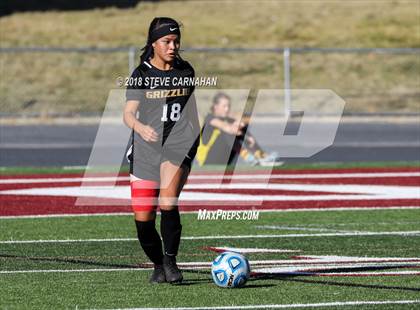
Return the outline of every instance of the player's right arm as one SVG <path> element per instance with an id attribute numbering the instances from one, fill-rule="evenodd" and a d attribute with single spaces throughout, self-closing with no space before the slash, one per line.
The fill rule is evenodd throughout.
<path id="1" fill-rule="evenodd" d="M 143 80 L 142 73 L 139 65 L 133 72 L 129 80 L 126 91 L 126 104 L 124 110 L 123 120 L 126 125 L 131 129 L 138 134 L 147 142 L 155 142 L 158 140 L 158 136 L 153 128 L 147 125 L 142 123 L 137 119 L 136 115 L 139 110 L 140 103 L 144 98 L 142 91 L 144 87 L 141 83 L 139 84 L 138 82 Z"/>
<path id="2" fill-rule="evenodd" d="M 229 134 L 238 136 L 242 135 L 242 130 L 241 132 L 242 127 L 244 127 L 242 123 L 238 121 L 232 122 L 234 123 L 229 123 L 218 118 L 215 117 L 210 120 L 210 125 L 219 129 Z"/>
<path id="3" fill-rule="evenodd" d="M 141 123 L 136 117 L 136 113 L 137 113 L 140 102 L 136 100 L 127 100 L 124 111 L 123 120 L 126 125 L 131 129 L 132 129 L 137 133 L 147 142 L 154 142 L 158 141 L 158 136 L 155 130 L 150 126 Z"/>

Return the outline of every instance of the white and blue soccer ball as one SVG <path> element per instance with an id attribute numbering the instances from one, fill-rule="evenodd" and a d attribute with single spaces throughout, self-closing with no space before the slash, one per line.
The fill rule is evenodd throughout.
<path id="1" fill-rule="evenodd" d="M 244 286 L 250 276 L 250 268 L 249 263 L 246 257 L 238 253 L 232 252 L 224 252 L 217 256 L 212 263 L 211 273 L 214 283 L 220 287 L 229 288 L 235 288 Z"/>

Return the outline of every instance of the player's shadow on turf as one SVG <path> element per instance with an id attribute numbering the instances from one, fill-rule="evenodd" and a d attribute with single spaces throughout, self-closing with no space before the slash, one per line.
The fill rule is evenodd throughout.
<path id="1" fill-rule="evenodd" d="M 188 285 L 193 284 L 189 282 L 213 283 L 213 281 L 210 275 L 209 271 L 192 269 L 182 269 L 183 272 L 199 274 L 205 275 L 206 277 L 207 278 L 197 279 L 191 279 L 185 280 L 180 284 L 178 285 Z M 269 287 L 276 286 L 273 284 L 252 284 L 248 285 L 248 284 L 242 288 L 252 288 Z M 196 284 L 198 283 L 193 283 Z"/>
<path id="2" fill-rule="evenodd" d="M 195 285 L 203 283 L 209 283 L 213 282 L 211 280 L 203 279 L 185 279 L 185 277 L 181 283 L 172 284 L 178 286 L 188 286 Z"/>
<path id="3" fill-rule="evenodd" d="M 203 283 L 211 283 L 213 282 L 211 278 L 210 276 L 209 278 L 209 272 L 201 270 L 191 269 L 182 269 L 182 272 L 185 273 L 190 273 L 201 274 L 206 276 L 206 278 L 194 279 L 184 279 L 182 283 L 178 284 L 179 285 L 191 285 Z"/>
<path id="4" fill-rule="evenodd" d="M 41 262 L 48 262 L 67 263 L 92 266 L 108 267 L 113 268 L 138 268 L 139 270 L 144 269 L 138 264 L 122 264 L 108 263 L 95 261 L 76 259 L 70 258 L 38 257 L 24 256 L 8 254 L 1 253 L 0 257 L 5 258 L 10 258 Z M 213 282 L 211 278 L 207 277 L 208 278 L 196 279 L 186 279 L 181 283 L 174 284 L 172 285 L 187 286 L 194 285 L 202 283 L 211 283 Z M 204 271 L 196 270 L 182 269 L 183 272 L 197 273 L 202 274 L 209 275 L 209 273 Z"/>
<path id="5" fill-rule="evenodd" d="M 7 254 L 0 254 L 0 257 L 5 258 L 10 258 L 26 260 L 35 261 L 39 261 L 63 263 L 68 263 L 85 265 L 94 266 L 108 267 L 117 268 L 136 268 L 140 267 L 136 264 L 122 264 L 108 263 L 95 261 L 76 259 L 69 258 L 47 257 L 39 257 L 23 256 Z"/>
<path id="6" fill-rule="evenodd" d="M 308 272 L 309 273 L 294 273 L 275 273 L 263 275 L 255 275 L 250 281 L 269 279 L 275 279 L 283 281 L 296 282 L 306 283 L 311 284 L 318 284 L 335 286 L 350 287 L 355 287 L 377 289 L 397 290 L 408 291 L 413 291 L 420 292 L 420 288 L 408 287 L 394 286 L 378 285 L 374 285 L 358 283 L 346 283 L 334 281 L 326 280 L 297 279 L 296 277 L 307 277 L 312 275 Z M 351 271 L 361 270 L 365 271 L 368 270 L 389 269 L 396 268 L 391 266 L 389 267 L 382 267 L 352 268 Z M 347 272 L 351 268 L 344 268 L 340 269 L 334 269 L 334 271 L 330 269 L 324 271 L 318 270 L 317 273 L 322 272 L 326 274 L 329 272 Z"/>
<path id="7" fill-rule="evenodd" d="M 254 288 L 266 288 L 276 286 L 275 284 L 247 284 L 250 282 L 246 282 L 248 283 L 243 287 L 241 287 L 241 289 Z"/>
<path id="8" fill-rule="evenodd" d="M 318 284 L 335 286 L 352 287 L 366 288 L 373 289 L 398 290 L 407 291 L 411 291 L 420 292 L 420 288 L 408 287 L 393 286 L 377 285 L 372 285 L 357 283 L 346 283 L 331 281 L 314 280 L 300 279 L 286 279 L 284 278 L 279 280 L 288 281 L 305 283 Z"/>

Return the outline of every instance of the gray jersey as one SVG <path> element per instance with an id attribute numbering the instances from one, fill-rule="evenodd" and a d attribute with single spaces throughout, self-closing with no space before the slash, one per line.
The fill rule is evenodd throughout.
<path id="1" fill-rule="evenodd" d="M 197 141 L 197 133 L 193 132 L 192 124 L 186 109 L 187 104 L 195 104 L 193 97 L 194 86 L 179 86 L 176 82 L 188 78 L 194 77 L 194 70 L 188 62 L 183 61 L 176 59 L 173 69 L 166 71 L 160 70 L 153 66 L 148 62 L 144 62 L 135 69 L 130 79 L 132 83 L 127 85 L 126 99 L 139 101 L 138 119 L 143 124 L 151 126 L 157 133 L 159 137 L 158 142 L 147 142 L 137 133 L 133 132 L 133 160 L 131 160 L 132 172 L 135 176 L 141 174 L 139 170 L 137 174 L 138 166 L 142 166 L 141 170 L 145 171 L 145 166 L 148 162 L 155 170 L 163 159 L 172 159 L 176 162 L 182 162 L 182 161 Z"/>

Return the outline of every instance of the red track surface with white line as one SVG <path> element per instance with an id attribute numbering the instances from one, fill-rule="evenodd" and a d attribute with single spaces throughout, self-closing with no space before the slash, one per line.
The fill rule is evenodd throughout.
<path id="1" fill-rule="evenodd" d="M 181 211 L 196 211 L 200 209 L 243 209 L 278 210 L 311 209 L 382 208 L 401 207 L 420 208 L 420 168 L 357 168 L 353 169 L 274 170 L 270 178 L 266 175 L 267 171 L 256 171 L 222 176 L 216 173 L 196 173 L 192 174 L 184 190 L 180 200 Z M 26 175 L 0 176 L 0 216 L 71 214 L 83 214 L 131 212 L 129 193 L 129 181 L 127 175 L 120 175 L 116 181 L 107 174 L 88 175 L 90 179 L 84 179 L 82 174 L 41 174 L 39 175 Z M 104 189 L 108 190 L 105 198 L 102 194 Z M 84 193 L 85 188 L 89 189 L 89 194 Z"/>

